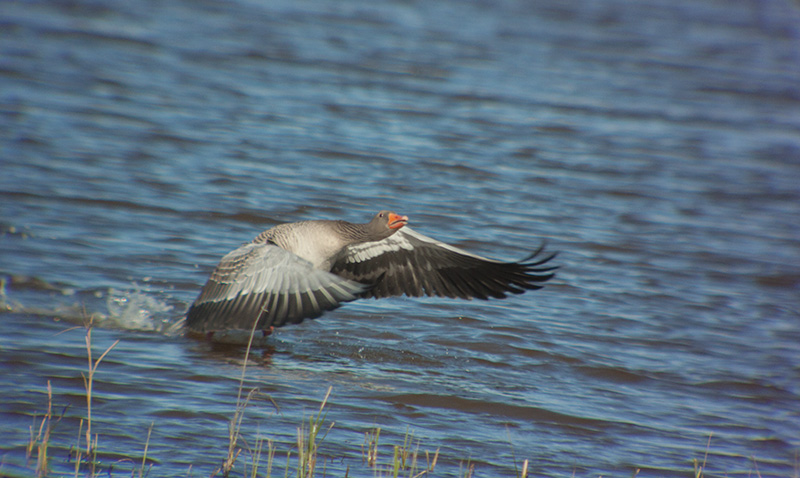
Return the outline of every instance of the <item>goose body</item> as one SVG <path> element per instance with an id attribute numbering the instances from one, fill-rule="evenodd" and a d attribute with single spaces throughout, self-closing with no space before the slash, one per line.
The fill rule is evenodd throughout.
<path id="1" fill-rule="evenodd" d="M 467 299 L 504 298 L 507 294 L 542 288 L 543 283 L 553 277 L 555 267 L 546 265 L 556 254 L 542 255 L 543 247 L 519 262 L 505 262 L 488 259 L 423 235 L 406 226 L 408 218 L 389 211 L 380 211 L 366 224 L 356 224 L 343 221 L 319 220 L 280 224 L 259 234 L 255 239 L 224 256 L 187 312 L 186 325 L 191 332 L 212 335 L 216 332 L 237 329 L 250 330 L 256 320 L 258 329 L 266 330 L 315 318 L 347 301 L 370 297 L 377 298 L 402 295 L 415 296 L 427 295 Z"/>

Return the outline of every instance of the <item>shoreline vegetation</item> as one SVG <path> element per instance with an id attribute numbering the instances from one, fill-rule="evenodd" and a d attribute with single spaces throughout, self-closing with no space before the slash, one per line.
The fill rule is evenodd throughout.
<path id="1" fill-rule="evenodd" d="M 329 387 L 317 411 L 297 426 L 296 442 L 280 444 L 258 433 L 250 442 L 242 433 L 244 413 L 253 398 L 261 392 L 256 388 L 245 391 L 246 370 L 255 329 L 251 331 L 242 367 L 235 409 L 228 425 L 228 448 L 221 447 L 218 465 L 210 471 L 194 469 L 190 464 L 184 476 L 263 478 L 284 477 L 308 478 L 328 476 L 326 465 L 331 458 L 320 454 L 319 447 L 335 424 L 327 422 L 328 404 L 333 388 Z M 92 339 L 93 322 L 91 318 L 86 324 L 85 340 L 88 364 L 87 371 L 81 371 L 85 392 L 85 415 L 80 418 L 75 442 L 67 447 L 51 443 L 53 430 L 65 416 L 66 406 L 59 416 L 53 409 L 53 393 L 51 382 L 47 381 L 47 407 L 43 416 L 34 416 L 26 449 L 26 461 L 22 476 L 48 477 L 53 476 L 95 477 L 112 475 L 113 471 L 136 478 L 159 476 L 157 462 L 148 456 L 151 435 L 156 423 L 151 423 L 143 440 L 141 451 L 132 449 L 131 454 L 137 458 L 125 458 L 112 463 L 103 462 L 98 457 L 100 435 L 92 432 L 92 408 L 94 376 L 103 360 L 120 341 L 116 341 L 93 360 Z M 364 441 L 361 446 L 362 464 L 374 477 L 413 478 L 433 476 L 440 457 L 438 448 L 433 452 L 420 450 L 421 440 L 415 438 L 412 431 L 406 430 L 402 444 L 385 444 L 380 442 L 382 428 L 376 427 L 364 433 Z M 694 458 L 692 474 L 694 478 L 704 478 L 711 439 L 710 435 L 702 461 Z M 511 445 L 512 453 L 512 468 L 515 478 L 528 478 L 530 462 L 526 459 L 518 464 Z M 52 467 L 51 448 L 68 451 L 67 466 Z M 475 464 L 468 459 L 461 459 L 458 477 L 471 478 L 476 472 Z M 3 459 L 0 463 L 0 477 L 17 476 Z M 354 476 L 364 476 L 364 469 L 353 470 Z M 349 463 L 343 476 L 348 477 L 351 472 Z M 755 476 L 761 477 L 754 458 Z M 634 469 L 631 476 L 636 477 L 641 470 Z M 277 409 L 277 404 L 267 397 Z M 285 464 L 279 463 L 284 456 Z"/>
<path id="2" fill-rule="evenodd" d="M 46 381 L 47 401 L 45 414 L 34 417 L 29 430 L 29 440 L 25 446 L 26 460 L 24 468 L 14 467 L 0 459 L 0 477 L 21 476 L 49 477 L 54 476 L 94 477 L 119 475 L 140 478 L 159 476 L 157 461 L 148 456 L 151 435 L 155 426 L 154 422 L 149 426 L 140 450 L 130 450 L 134 457 L 111 462 L 103 461 L 99 443 L 103 437 L 92 430 L 93 419 L 92 408 L 95 375 L 102 362 L 120 341 L 115 341 L 95 359 L 92 347 L 93 322 L 91 318 L 86 324 L 85 340 L 88 365 L 86 371 L 81 371 L 85 393 L 85 406 L 78 422 L 77 439 L 67 447 L 53 442 L 53 431 L 65 416 L 68 406 L 59 413 L 54 412 L 53 390 L 50 380 Z M 319 448 L 334 424 L 326 421 L 329 409 L 328 402 L 334 387 L 329 387 L 317 411 L 299 424 L 295 443 L 280 444 L 258 432 L 252 441 L 245 438 L 242 432 L 244 413 L 253 398 L 261 392 L 256 388 L 245 390 L 246 371 L 255 329 L 251 332 L 242 366 L 236 405 L 228 425 L 228 446 L 221 446 L 218 465 L 209 470 L 199 470 L 190 465 L 183 476 L 195 476 L 261 478 L 288 477 L 307 478 L 328 476 L 326 466 L 331 457 L 320 455 Z M 376 427 L 364 433 L 364 441 L 361 447 L 361 465 L 369 469 L 372 477 L 417 478 L 432 475 L 439 459 L 439 450 L 432 452 L 420 450 L 420 442 L 410 431 L 406 431 L 402 444 L 388 445 L 380 441 L 382 428 Z M 476 467 L 468 460 L 463 460 L 459 477 L 472 477 Z M 67 452 L 66 465 L 53 466 L 53 449 Z M 514 476 L 527 477 L 528 460 L 525 460 Z M 346 465 L 345 477 L 350 475 L 350 465 Z M 359 469 L 354 476 L 363 476 L 363 471 Z M 268 396 L 269 401 L 277 408 L 277 404 Z"/>

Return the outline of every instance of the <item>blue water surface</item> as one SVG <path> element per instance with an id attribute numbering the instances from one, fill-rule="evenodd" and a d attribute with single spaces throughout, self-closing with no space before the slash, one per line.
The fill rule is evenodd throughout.
<path id="1" fill-rule="evenodd" d="M 272 440 L 278 451 L 273 476 L 283 475 L 287 451 L 296 456 L 297 427 L 318 409 L 329 387 L 328 432 L 319 450 L 327 476 L 385 476 L 362 462 L 364 434 L 380 426 L 379 463 L 385 466 L 408 433 L 420 455 L 440 453 L 433 475 L 517 476 L 526 459 L 530 476 L 686 476 L 702 465 L 707 476 L 796 477 L 800 434 L 800 10 L 796 2 L 628 1 L 349 2 L 139 2 L 79 0 L 4 2 L 0 6 L 0 300 L 0 424 L 0 475 L 30 475 L 36 467 L 24 450 L 47 408 L 47 382 L 57 415 L 50 448 L 52 474 L 75 474 L 70 448 L 84 441 L 86 328 L 91 316 L 93 359 L 116 342 L 94 375 L 92 419 L 103 474 L 127 476 L 140 465 L 147 441 L 150 476 L 211 475 L 225 459 L 245 351 L 184 337 L 175 327 L 221 256 L 275 223 L 333 217 L 362 223 L 385 207 L 409 216 L 415 230 L 478 253 L 505 260 L 519 260 L 545 240 L 562 268 L 544 290 L 490 302 L 402 298 L 353 302 L 314 321 L 281 329 L 254 351 L 245 373 L 245 391 L 258 388 L 244 414 L 239 474 L 258 436 Z"/>

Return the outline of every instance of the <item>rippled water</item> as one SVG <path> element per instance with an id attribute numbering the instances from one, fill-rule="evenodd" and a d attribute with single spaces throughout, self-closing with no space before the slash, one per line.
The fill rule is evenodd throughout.
<path id="1" fill-rule="evenodd" d="M 501 259 L 519 259 L 543 241 L 559 252 L 559 276 L 541 291 L 492 302 L 402 298 L 352 303 L 317 320 L 280 330 L 255 352 L 245 382 L 271 397 L 253 401 L 245 413 L 244 432 L 250 443 L 258 433 L 276 441 L 280 458 L 292 447 L 298 424 L 317 409 L 329 386 L 333 386 L 327 419 L 335 424 L 321 446 L 329 475 L 374 476 L 360 461 L 364 433 L 379 425 L 384 461 L 409 430 L 425 451 L 441 450 L 436 476 L 455 476 L 469 458 L 479 476 L 512 476 L 525 458 L 535 476 L 651 476 L 688 476 L 697 458 L 712 476 L 797 476 L 800 435 L 800 15 L 797 2 L 644 1 L 442 2 L 89 2 L 2 2 L 0 14 L 0 268 L 5 284 L 0 322 L 1 474 L 24 474 L 29 429 L 46 410 L 46 382 L 52 383 L 54 408 L 65 417 L 56 425 L 51 450 L 56 471 L 69 472 L 68 448 L 78 441 L 78 420 L 86 415 L 83 379 L 87 364 L 83 318 L 94 313 L 93 357 L 120 340 L 98 368 L 92 413 L 103 465 L 124 476 L 141 457 L 150 424 L 151 476 L 210 475 L 226 456 L 228 422 L 233 414 L 244 349 L 213 346 L 167 332 L 182 316 L 220 256 L 278 222 L 326 217 L 363 221 L 381 207 L 408 214 L 416 231 Z"/>

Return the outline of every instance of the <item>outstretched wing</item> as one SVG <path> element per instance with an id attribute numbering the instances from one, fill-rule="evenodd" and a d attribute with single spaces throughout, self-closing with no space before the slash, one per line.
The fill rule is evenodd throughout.
<path id="1" fill-rule="evenodd" d="M 257 319 L 259 329 L 281 326 L 320 316 L 325 311 L 335 309 L 345 302 L 354 300 L 369 289 L 370 285 L 360 283 L 314 268 L 311 263 L 275 245 L 248 243 L 224 256 L 195 301 L 187 312 L 186 325 L 190 330 L 203 333 L 220 330 L 239 329 L 250 330 Z"/>
<path id="2" fill-rule="evenodd" d="M 377 281 L 376 285 L 362 294 L 366 297 L 382 297 L 400 295 L 419 296 L 423 295 L 470 299 L 504 298 L 507 293 L 518 293 L 543 287 L 543 283 L 552 278 L 557 267 L 546 265 L 556 254 L 543 254 L 544 245 L 526 258 L 517 262 L 503 262 L 485 258 L 423 235 L 405 226 L 387 239 L 348 246 L 333 266 L 331 272 L 354 281 L 372 283 Z"/>

